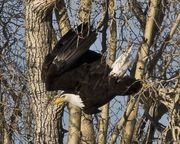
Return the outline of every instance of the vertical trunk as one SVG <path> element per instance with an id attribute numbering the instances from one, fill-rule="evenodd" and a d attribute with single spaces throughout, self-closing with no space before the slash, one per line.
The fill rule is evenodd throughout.
<path id="1" fill-rule="evenodd" d="M 1 117 L 0 122 L 0 144 L 9 144 L 13 141 L 11 141 L 12 137 L 11 138 L 12 134 L 12 131 L 8 129 L 8 127 L 6 125 L 4 114 L 4 103 L 5 105 L 3 97 L 1 94 L 1 91 L 0 93 L 0 119 Z M 1 85 L 0 87 L 0 92 L 1 90 Z"/>
<path id="2" fill-rule="evenodd" d="M 80 134 L 81 118 L 81 111 L 78 107 L 74 106 L 71 104 L 68 105 L 68 106 L 70 118 L 69 119 L 69 133 L 68 140 L 68 144 L 79 144 L 80 142 L 80 137 L 81 139 Z"/>
<path id="3" fill-rule="evenodd" d="M 128 117 L 125 125 L 124 134 L 122 140 L 122 144 L 129 144 L 131 143 L 134 132 L 135 124 L 136 124 L 136 120 L 138 109 L 138 102 L 134 102 L 137 100 L 133 98 L 131 98 L 132 103 L 136 103 L 134 105 L 134 107 L 130 113 Z"/>
<path id="4" fill-rule="evenodd" d="M 94 134 L 93 121 L 92 116 L 84 113 L 82 113 L 81 118 L 81 131 L 82 135 L 81 140 L 81 144 L 95 144 L 95 138 Z M 91 8 L 92 1 L 90 0 L 82 0 L 80 1 L 79 12 L 79 19 L 80 23 L 83 22 L 89 22 L 90 18 Z"/>
<path id="5" fill-rule="evenodd" d="M 3 139 L 3 144 L 11 144 L 12 142 L 12 137 L 10 136 L 12 136 L 6 128 L 4 128 L 3 131 L 3 137 L 2 141 Z"/>
<path id="6" fill-rule="evenodd" d="M 136 103 L 136 100 L 135 102 L 132 98 L 128 103 L 126 110 L 122 118 L 120 119 L 119 120 L 116 125 L 114 130 L 111 136 L 109 144 L 115 144 L 118 136 L 120 132 L 127 120 L 127 119 L 131 113 L 131 112 L 133 109 Z"/>
<path id="7" fill-rule="evenodd" d="M 107 133 L 108 127 L 109 113 L 109 104 L 110 103 L 106 104 L 105 105 L 101 107 L 102 112 L 101 113 L 101 118 L 99 120 L 99 128 L 98 139 L 98 143 L 101 144 L 106 144 Z"/>
<path id="8" fill-rule="evenodd" d="M 116 55 L 117 41 L 117 28 L 115 18 L 114 20 L 115 14 L 115 1 L 113 0 L 114 1 L 109 1 L 108 8 L 109 16 L 107 17 L 109 17 L 111 21 L 110 22 L 110 44 L 108 50 L 107 62 L 110 67 L 113 63 L 115 59 Z M 99 131 L 98 142 L 101 144 L 106 144 L 107 138 L 106 140 L 107 136 L 108 125 L 109 115 L 109 103 L 108 103 L 101 108 L 102 109 L 100 123 L 99 127 Z"/>
<path id="9" fill-rule="evenodd" d="M 135 73 L 135 77 L 138 79 L 142 79 L 144 77 L 145 67 L 149 51 L 150 46 L 152 45 L 152 40 L 153 42 L 154 36 L 153 38 L 155 31 L 154 31 L 156 28 L 156 20 L 155 18 L 158 13 L 157 9 L 158 9 L 157 7 L 160 0 L 151 0 L 150 5 L 149 15 L 147 19 L 144 33 L 144 41 L 139 51 L 138 56 L 138 60 Z"/>
<path id="10" fill-rule="evenodd" d="M 139 79 L 143 79 L 145 73 L 146 63 L 148 57 L 149 49 L 151 46 L 153 42 L 154 37 L 156 32 L 155 29 L 157 30 L 157 23 L 156 19 L 158 14 L 158 4 L 159 4 L 161 0 L 151 0 L 150 3 L 149 12 L 145 27 L 144 36 L 144 41 L 140 49 L 138 55 L 138 59 L 135 74 L 135 78 Z M 131 143 L 133 135 L 136 122 L 136 120 L 138 109 L 138 104 L 137 102 L 134 108 L 127 119 L 127 122 L 124 131 L 124 139 L 123 143 Z M 135 101 L 136 100 L 132 97 L 131 99 Z"/>
<path id="11" fill-rule="evenodd" d="M 3 144 L 11 144 L 12 142 L 12 136 L 13 130 L 14 129 L 10 128 L 10 124 L 12 127 L 11 123 L 12 125 L 11 119 L 13 115 L 14 114 L 8 114 L 8 117 L 11 117 L 7 120 L 9 120 L 9 122 L 7 122 L 6 117 L 7 111 L 6 113 L 7 109 L 6 111 L 7 100 L 5 96 L 7 95 L 5 94 L 3 94 L 3 90 L 7 90 L 7 86 L 4 87 L 4 83 L 8 84 L 7 83 L 6 79 L 5 81 L 4 73 L 3 69 L 0 68 L 0 144 L 2 143 Z M 2 66 L 2 64 L 0 60 L 0 66 Z M 1 59 L 1 56 L 0 58 Z M 3 89 L 4 88 L 6 89 Z"/>
<path id="12" fill-rule="evenodd" d="M 69 103 L 68 105 L 69 115 L 69 130 L 68 128 L 69 133 L 68 138 L 68 144 L 76 144 L 80 143 L 80 134 L 81 110 L 78 108 Z M 56 13 L 56 17 L 58 21 L 59 27 L 60 33 L 61 31 L 61 36 L 65 35 L 71 27 L 70 22 L 67 11 L 64 0 L 59 0 L 56 6 L 55 13 Z"/>
<path id="13" fill-rule="evenodd" d="M 82 113 L 81 120 L 81 130 L 82 134 L 81 139 L 81 144 L 95 144 L 95 138 L 93 124 L 93 119 L 91 115 L 88 115 L 84 113 Z"/>
<path id="14" fill-rule="evenodd" d="M 28 71 L 27 70 L 28 81 L 28 85 L 31 92 L 31 94 L 29 97 L 31 101 L 31 104 L 33 112 L 35 119 L 35 133 L 34 138 L 35 138 L 34 142 L 38 144 L 47 143 L 49 144 L 54 143 L 58 143 L 58 119 L 57 114 L 59 110 L 60 107 L 57 107 L 53 106 L 51 102 L 53 94 L 46 91 L 44 83 L 42 83 L 41 74 L 41 69 L 43 61 L 45 56 L 48 52 L 49 48 L 49 41 L 48 37 L 49 35 L 48 31 L 51 21 L 49 17 L 49 20 L 47 14 L 51 15 L 51 10 L 50 8 L 54 5 L 55 1 L 50 1 L 52 0 L 46 1 L 35 0 L 33 1 L 27 2 L 25 6 L 26 7 L 25 11 L 26 31 L 26 55 Z"/>

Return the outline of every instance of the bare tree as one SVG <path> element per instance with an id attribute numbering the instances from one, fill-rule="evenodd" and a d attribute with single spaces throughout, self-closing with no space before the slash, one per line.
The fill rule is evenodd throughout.
<path id="1" fill-rule="evenodd" d="M 16 140 L 17 142 L 22 137 L 21 141 L 25 141 L 29 138 L 28 136 L 34 125 L 28 120 L 32 118 L 31 111 L 29 106 L 29 102 L 25 100 L 27 100 L 27 96 L 29 93 L 27 89 L 26 84 L 27 79 L 25 73 L 26 66 L 25 65 L 25 61 L 24 54 L 25 56 L 24 39 L 24 30 L 23 25 L 24 21 L 23 8 L 23 4 L 21 0 L 13 1 L 8 1 L 10 0 L 4 1 L 4 0 L 0 2 L 0 62 L 0 118 L 0 143 L 12 143 Z M 28 118 L 26 117 L 28 114 Z"/>
<path id="2" fill-rule="evenodd" d="M 180 91 L 180 68 L 179 64 L 180 46 L 180 18 L 179 7 L 180 5 L 178 0 L 167 1 L 165 0 L 148 0 L 150 1 L 130 0 L 113 1 L 107 0 L 102 1 L 80 0 L 73 1 L 61 0 L 27 0 L 23 2 L 19 0 L 12 1 L 8 0 L 2 0 L 0 4 L 0 77 L 0 143 L 14 143 L 18 142 L 23 143 L 74 143 L 72 144 L 87 143 L 91 144 L 98 143 L 108 143 L 112 144 L 117 143 L 151 143 L 155 142 L 168 143 L 180 143 L 179 109 L 180 101 L 179 97 Z M 55 96 L 61 94 L 61 91 L 55 92 L 48 92 L 45 88 L 45 84 L 42 82 L 41 73 L 42 64 L 46 55 L 51 52 L 58 40 L 77 25 L 83 22 L 89 22 L 94 28 L 98 34 L 96 42 L 92 45 L 91 49 L 101 52 L 107 61 L 108 65 L 112 65 L 115 59 L 125 52 L 131 49 L 131 54 L 125 61 L 131 63 L 126 74 L 141 80 L 143 87 L 137 94 L 126 97 L 118 96 L 108 104 L 102 107 L 102 112 L 94 115 L 87 115 L 78 108 L 68 103 L 68 110 L 64 104 L 58 106 L 54 104 Z"/>

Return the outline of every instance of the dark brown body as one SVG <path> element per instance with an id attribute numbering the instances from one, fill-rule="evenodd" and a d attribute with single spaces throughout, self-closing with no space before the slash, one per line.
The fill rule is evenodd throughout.
<path id="1" fill-rule="evenodd" d="M 108 75 L 111 69 L 106 66 L 106 65 L 101 63 L 101 59 L 91 63 L 83 63 L 83 64 L 60 75 L 57 74 L 55 78 L 54 72 L 52 76 L 49 74 L 46 82 L 46 86 L 47 90 L 51 91 L 54 90 L 63 90 L 68 93 L 79 94 L 85 106 L 84 110 L 85 112 L 90 114 L 98 112 L 98 107 L 99 107 L 107 103 L 117 95 L 129 95 L 138 92 L 141 87 L 141 83 L 134 78 L 127 77 L 121 78 L 116 78 Z"/>
<path id="2" fill-rule="evenodd" d="M 90 114 L 99 112 L 98 108 L 108 102 L 112 99 L 117 95 L 129 95 L 138 92 L 141 87 L 141 82 L 133 78 L 128 77 L 122 78 L 116 78 L 108 75 L 111 70 L 102 59 L 102 55 L 93 51 L 89 50 L 90 46 L 95 42 L 97 33 L 91 29 L 93 27 L 89 27 L 87 22 L 86 24 L 82 24 L 77 27 L 77 32 L 71 30 L 64 36 L 60 39 L 52 51 L 45 58 L 42 69 L 42 78 L 45 84 L 48 91 L 61 90 L 65 91 L 65 93 L 79 94 L 85 106 L 83 111 Z M 81 35 L 81 37 L 78 36 Z"/>

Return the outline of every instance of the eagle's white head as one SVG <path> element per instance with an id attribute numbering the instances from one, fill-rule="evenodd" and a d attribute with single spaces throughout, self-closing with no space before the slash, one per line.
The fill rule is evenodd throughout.
<path id="1" fill-rule="evenodd" d="M 61 95 L 64 97 L 64 101 L 68 102 L 76 106 L 77 106 L 82 109 L 84 106 L 83 102 L 79 95 L 71 94 L 66 93 L 66 94 Z"/>

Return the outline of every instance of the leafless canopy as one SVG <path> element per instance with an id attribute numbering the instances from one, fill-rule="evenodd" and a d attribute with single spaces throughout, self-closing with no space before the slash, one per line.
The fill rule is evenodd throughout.
<path id="1" fill-rule="evenodd" d="M 20 0 L 1 0 L 0 3 L 0 143 L 64 143 L 97 143 L 104 144 L 108 143 L 112 144 L 117 143 L 151 143 L 155 142 L 164 143 L 180 142 L 180 97 L 180 24 L 180 4 L 178 0 L 147 0 L 93 0 L 28 0 L 24 1 Z M 118 96 L 102 108 L 102 112 L 93 116 L 84 114 L 77 108 L 70 105 L 67 108 L 63 106 L 58 107 L 53 104 L 54 97 L 58 92 L 47 92 L 43 83 L 40 77 L 42 63 L 45 56 L 54 46 L 61 37 L 71 28 L 76 27 L 79 23 L 89 21 L 98 33 L 96 42 L 92 45 L 91 49 L 102 53 L 110 65 L 125 51 L 132 46 L 132 51 L 127 60 L 132 62 L 126 74 L 130 75 L 142 81 L 143 87 L 138 94 L 125 97 Z"/>

